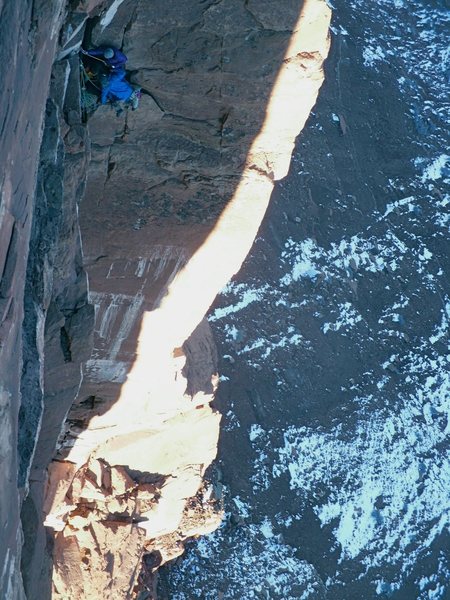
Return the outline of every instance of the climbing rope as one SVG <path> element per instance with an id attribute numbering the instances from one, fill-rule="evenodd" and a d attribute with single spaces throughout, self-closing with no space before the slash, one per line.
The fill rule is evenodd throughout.
<path id="1" fill-rule="evenodd" d="M 82 50 L 82 53 L 89 56 L 89 58 L 96 60 L 103 63 L 104 65 L 108 66 L 108 63 L 99 57 L 97 57 L 87 53 L 86 51 Z"/>
<path id="2" fill-rule="evenodd" d="M 82 121 L 86 123 L 87 117 L 87 113 L 84 104 L 84 97 L 86 93 L 86 87 L 83 74 L 83 65 L 81 60 L 81 58 L 79 62 L 80 64 L 79 72 L 80 82 L 80 109 L 82 117 Z"/>
<path id="3" fill-rule="evenodd" d="M 87 82 L 93 85 L 97 90 L 101 91 L 101 88 L 97 85 L 94 82 L 87 72 L 82 60 L 80 60 L 80 71 L 84 81 L 84 83 L 85 87 Z"/>
<path id="4" fill-rule="evenodd" d="M 82 117 L 83 121 L 86 122 L 88 115 L 96 109 L 98 102 L 98 95 L 89 91 L 87 88 L 88 83 L 101 92 L 101 88 L 97 85 L 94 82 L 87 72 L 82 60 L 80 58 L 80 86 L 81 90 L 80 97 Z"/>

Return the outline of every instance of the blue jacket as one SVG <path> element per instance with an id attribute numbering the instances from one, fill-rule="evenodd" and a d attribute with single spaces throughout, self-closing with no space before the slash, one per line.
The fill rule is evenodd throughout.
<path id="1" fill-rule="evenodd" d="M 104 57 L 104 52 L 107 47 L 99 47 L 99 48 L 88 50 L 87 53 L 88 55 L 96 57 L 100 57 L 106 63 L 108 67 L 114 70 L 118 69 L 123 68 L 127 60 L 127 56 L 117 48 L 112 48 L 114 52 L 114 56 L 108 59 Z"/>
<path id="2" fill-rule="evenodd" d="M 119 70 L 121 71 L 110 73 L 106 82 L 102 87 L 101 103 L 104 104 L 111 100 L 113 101 L 118 100 L 125 101 L 129 99 L 133 92 L 133 89 L 125 79 L 125 70 Z"/>

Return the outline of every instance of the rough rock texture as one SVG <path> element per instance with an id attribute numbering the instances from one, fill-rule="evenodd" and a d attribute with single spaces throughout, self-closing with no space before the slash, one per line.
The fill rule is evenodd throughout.
<path id="1" fill-rule="evenodd" d="M 0 95 L 0 191 L 0 390 L 0 540 L 0 597 L 10 599 L 23 596 L 19 567 L 21 538 L 20 517 L 20 498 L 17 481 L 21 460 L 17 450 L 21 371 L 23 366 L 21 328 L 24 312 L 24 286 L 33 211 L 36 176 L 44 113 L 52 62 L 60 23 L 62 2 L 6 2 L 0 1 L 0 30 L 1 46 L 0 77 L 2 84 Z M 23 483 L 22 472 L 19 477 Z"/>
<path id="2" fill-rule="evenodd" d="M 76 95 L 79 74 L 66 64 L 56 65 L 52 75 L 52 91 L 49 98 L 49 85 L 53 62 L 59 43 L 64 43 L 61 28 L 66 17 L 67 2 L 36 1 L 32 2 L 0 2 L 1 61 L 0 144 L 1 167 L 0 176 L 0 416 L 0 539 L 0 597 L 9 599 L 24 596 L 20 570 L 22 530 L 19 518 L 23 499 L 28 495 L 22 515 L 26 545 L 33 548 L 38 530 L 42 534 L 41 501 L 34 505 L 33 492 L 36 477 L 41 479 L 53 451 L 59 430 L 79 385 L 81 359 L 89 355 L 89 315 L 92 311 L 86 304 L 86 283 L 82 273 L 77 220 L 76 202 L 82 194 L 82 169 L 87 157 L 83 143 L 84 132 L 75 126 L 69 109 L 62 118 L 62 109 L 68 85 Z M 30 553 L 26 548 L 21 560 L 26 569 Z M 39 467 L 29 472 L 33 458 Z M 69 71 L 76 77 L 69 81 Z M 53 439 L 46 434 L 53 429 Z M 71 98 L 77 108 L 78 99 Z M 79 15 L 85 22 L 88 15 Z M 41 432 L 41 450 L 38 439 Z M 44 399 L 50 403 L 44 407 Z"/>
<path id="3" fill-rule="evenodd" d="M 26 586 L 35 593 L 35 580 L 44 583 L 47 578 L 41 577 L 38 565 L 46 542 L 41 518 L 43 485 L 46 480 L 46 469 L 53 455 L 61 427 L 80 385 L 80 364 L 89 358 L 92 346 L 93 308 L 88 304 L 86 275 L 83 269 L 78 222 L 77 201 L 83 194 L 89 155 L 86 130 L 80 125 L 78 59 L 56 64 L 53 72 L 49 98 L 47 102 L 46 120 L 40 160 L 35 210 L 25 293 L 25 316 L 23 324 L 25 359 L 22 381 L 22 403 L 19 418 L 19 444 L 22 462 L 19 474 L 23 479 L 22 485 L 26 485 L 29 471 L 29 490 L 22 512 L 25 540 L 23 560 Z"/>
<path id="4" fill-rule="evenodd" d="M 98 24 L 92 32 L 94 43 L 123 44 L 134 79 L 145 89 L 139 111 L 116 114 L 110 106 L 98 109 L 88 123 L 91 148 L 89 175 L 80 215 L 85 260 L 96 317 L 94 351 L 86 365 L 78 401 L 70 411 L 58 453 L 50 468 L 46 502 L 47 524 L 55 529 L 54 597 L 131 597 L 141 589 L 153 594 L 152 570 L 183 551 L 183 540 L 214 529 L 221 519 L 217 507 L 218 484 L 202 482 L 207 467 L 215 457 L 220 417 L 209 405 L 215 388 L 216 354 L 208 325 L 200 322 L 215 296 L 241 264 L 253 242 L 270 197 L 274 181 L 286 174 L 294 141 L 307 118 L 323 79 L 321 66 L 328 49 L 329 10 L 322 1 L 309 2 L 303 9 L 299 3 L 285 2 L 282 16 L 270 9 L 270 3 L 206 3 L 155 2 L 150 5 L 124 1 L 107 29 Z M 136 561 L 144 558 L 140 576 Z"/>

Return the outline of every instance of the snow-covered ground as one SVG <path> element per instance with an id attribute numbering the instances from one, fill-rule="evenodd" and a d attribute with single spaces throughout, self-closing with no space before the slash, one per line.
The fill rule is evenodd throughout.
<path id="1" fill-rule="evenodd" d="M 243 364 L 259 378 L 270 372 L 276 379 L 274 406 L 289 397 L 299 400 L 299 415 L 291 422 L 242 424 L 236 406 L 230 406 L 226 419 L 226 432 L 245 428 L 251 454 L 251 491 L 228 500 L 231 511 L 243 520 L 233 528 L 228 519 L 221 530 L 199 542 L 170 576 L 175 600 L 222 597 L 227 599 L 268 598 L 356 598 L 386 596 L 409 599 L 444 599 L 450 597 L 450 355 L 449 338 L 450 302 L 448 246 L 450 217 L 449 99 L 450 55 L 448 44 L 450 13 L 443 2 L 391 0 L 351 0 L 351 10 L 334 1 L 333 35 L 354 43 L 359 66 L 376 79 L 383 69 L 391 69 L 410 128 L 405 136 L 411 156 L 408 167 L 414 174 L 406 179 L 399 165 L 387 179 L 383 198 L 357 222 L 351 219 L 359 207 L 338 195 L 332 210 L 349 215 L 348 226 L 328 236 L 280 235 L 272 279 L 265 272 L 237 278 L 226 287 L 209 318 L 229 349 L 223 363 Z M 308 387 L 286 375 L 286 361 L 299 372 L 306 371 L 324 347 L 335 354 L 342 372 L 311 384 L 333 395 L 330 413 L 322 416 L 316 404 L 308 414 Z M 318 568 L 310 551 L 308 561 L 302 560 L 302 539 L 292 548 L 283 538 L 293 523 L 302 523 L 309 514 L 328 540 L 328 549 L 317 555 Z M 311 128 L 324 129 L 326 121 L 339 124 L 340 114 L 318 112 Z M 273 502 L 284 480 L 291 492 Z M 258 239 L 253 256 L 265 252 L 265 239 Z M 222 376 L 223 385 L 230 385 L 229 378 L 226 368 Z M 296 161 L 302 165 L 301 149 Z"/>

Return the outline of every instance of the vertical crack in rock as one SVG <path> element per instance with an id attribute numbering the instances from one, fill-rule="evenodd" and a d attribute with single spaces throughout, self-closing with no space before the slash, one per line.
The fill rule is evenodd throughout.
<path id="1" fill-rule="evenodd" d="M 52 62 L 56 49 L 56 33 L 61 26 L 63 1 L 57 0 L 51 3 L 21 2 L 0 2 L 0 24 L 1 50 L 0 73 L 2 88 L 0 95 L 0 122 L 1 126 L 0 147 L 1 164 L 0 173 L 0 271 L 2 280 L 0 290 L 0 540 L 0 597 L 12 600 L 25 598 L 20 570 L 22 538 L 20 510 L 26 484 L 25 479 L 34 444 L 32 439 L 27 440 L 25 449 L 20 445 L 24 439 L 22 426 L 23 412 L 19 418 L 19 411 L 28 398 L 25 393 L 37 398 L 36 413 L 27 423 L 35 422 L 26 433 L 30 438 L 38 431 L 40 395 L 34 384 L 38 379 L 33 378 L 29 390 L 21 386 L 22 372 L 30 358 L 21 331 L 24 314 L 24 297 L 27 263 L 33 216 L 37 169 Z M 40 332 L 39 316 L 35 323 L 38 336 Z"/>
<path id="2" fill-rule="evenodd" d="M 21 385 L 22 400 L 19 418 L 19 452 L 21 460 L 19 478 L 20 485 L 29 489 L 21 514 L 25 537 L 22 561 L 22 568 L 27 596 L 45 598 L 50 593 L 48 577 L 41 574 L 51 567 L 49 562 L 42 564 L 46 543 L 42 522 L 42 498 L 47 466 L 53 455 L 62 424 L 80 386 L 80 363 L 90 355 L 93 320 L 93 311 L 87 300 L 87 282 L 82 262 L 77 203 L 83 192 L 88 160 L 86 131 L 80 123 L 78 57 L 55 64 L 53 69 L 41 151 L 25 292 L 25 315 L 22 327 L 24 361 Z"/>

